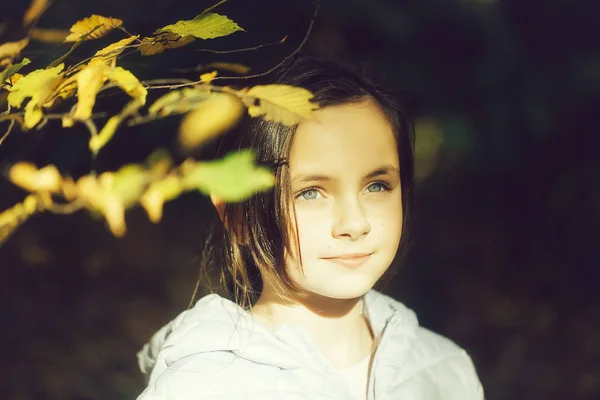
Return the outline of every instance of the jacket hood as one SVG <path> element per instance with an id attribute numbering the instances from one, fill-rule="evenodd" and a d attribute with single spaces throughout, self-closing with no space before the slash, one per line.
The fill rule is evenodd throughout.
<path id="1" fill-rule="evenodd" d="M 151 380 L 161 374 L 170 365 L 183 358 L 203 353 L 223 351 L 231 352 L 242 358 L 261 364 L 266 364 L 283 369 L 301 368 L 318 360 L 324 362 L 322 356 L 318 354 L 307 333 L 301 327 L 290 325 L 280 325 L 274 331 L 270 331 L 253 319 L 249 313 L 233 302 L 215 294 L 209 294 L 198 301 L 193 308 L 185 311 L 158 331 L 137 355 L 140 369 Z M 377 338 L 390 328 L 396 333 L 404 337 L 400 342 L 408 343 L 415 336 L 418 324 L 415 314 L 399 302 L 372 289 L 364 296 L 363 311 L 369 321 Z"/>

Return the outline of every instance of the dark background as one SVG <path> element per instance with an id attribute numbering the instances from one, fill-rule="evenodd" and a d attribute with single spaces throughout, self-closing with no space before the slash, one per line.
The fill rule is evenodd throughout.
<path id="1" fill-rule="evenodd" d="M 471 353 L 489 400 L 522 399 L 600 399 L 600 334 L 599 267 L 600 174 L 597 137 L 600 108 L 600 33 L 597 1 L 523 0 L 324 0 L 306 51 L 368 64 L 393 83 L 414 91 L 425 112 L 417 128 L 417 223 L 411 257 L 387 291 L 416 310 L 422 324 L 452 338 Z M 203 196 L 188 194 L 166 206 L 163 222 L 153 226 L 140 208 L 127 213 L 128 235 L 114 239 L 102 223 L 82 212 L 68 216 L 44 214 L 29 220 L 0 249 L 0 391 L 6 399 L 132 399 L 144 388 L 134 355 L 155 330 L 186 308 L 197 276 L 203 226 L 214 214 Z M 311 1 L 231 1 L 217 10 L 238 22 L 247 32 L 187 46 L 155 57 L 128 56 L 119 63 L 142 78 L 198 77 L 178 70 L 213 61 L 247 62 L 257 73 L 275 64 L 299 44 L 312 17 Z M 213 2 L 86 1 L 56 0 L 37 26 L 67 29 L 74 22 L 93 13 L 121 18 L 129 32 L 145 34 L 181 19 L 191 18 Z M 22 160 L 56 164 L 63 172 L 79 176 L 91 168 L 87 132 L 79 127 L 64 130 L 56 120 L 39 131 L 20 132 L 17 128 L 0 148 L 0 165 L 4 174 L 11 162 Z M 143 160 L 155 146 L 172 146 L 178 118 L 121 130 L 93 165 L 100 171 Z M 23 53 L 33 61 L 26 71 L 43 67 L 70 48 L 65 44 L 30 44 Z M 20 21 L 28 2 L 4 7 L 0 19 L 7 27 L 0 42 L 21 38 Z M 288 34 L 287 43 L 250 52 L 219 56 L 197 51 L 201 48 L 230 49 L 277 41 Z M 2 177 L 0 181 L 0 206 L 3 210 L 22 200 L 25 194 Z M 67 62 L 76 62 L 123 36 L 115 31 L 107 38 L 86 43 Z M 102 96 L 95 110 L 117 112 L 126 100 L 118 95 Z"/>

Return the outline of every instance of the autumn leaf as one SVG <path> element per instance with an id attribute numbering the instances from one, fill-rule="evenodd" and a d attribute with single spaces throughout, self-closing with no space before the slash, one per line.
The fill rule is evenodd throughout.
<path id="1" fill-rule="evenodd" d="M 182 37 L 172 33 L 167 32 L 154 37 L 146 37 L 142 39 L 142 42 L 139 48 L 142 55 L 147 56 L 159 54 L 169 49 L 179 48 L 192 42 L 196 39 L 191 36 L 186 36 Z"/>
<path id="2" fill-rule="evenodd" d="M 13 165 L 9 171 L 9 179 L 16 185 L 31 192 L 35 192 L 44 191 L 56 193 L 60 190 L 62 177 L 57 169 L 54 165 L 49 165 L 38 170 L 38 169 L 34 164 L 27 162 L 20 162 Z"/>
<path id="3" fill-rule="evenodd" d="M 251 69 L 247 66 L 240 63 L 215 62 L 214 62 L 209 64 L 201 68 L 206 69 L 210 69 L 214 68 L 214 69 L 233 72 L 240 75 L 245 75 L 249 73 Z"/>
<path id="4" fill-rule="evenodd" d="M 135 204 L 136 204 L 146 188 L 150 180 L 150 174 L 146 171 L 142 165 L 136 164 L 129 164 L 120 168 L 113 175 L 111 186 L 111 190 L 119 197 L 125 208 L 129 208 Z"/>
<path id="5" fill-rule="evenodd" d="M 170 32 L 182 37 L 191 36 L 202 39 L 210 39 L 229 35 L 237 31 L 245 31 L 239 25 L 225 16 L 213 13 L 202 14 L 191 20 L 183 20 L 171 25 L 166 26 L 156 31 L 155 34 Z"/>
<path id="6" fill-rule="evenodd" d="M 14 58 L 16 58 L 21 52 L 29 43 L 29 38 L 25 38 L 19 41 L 4 43 L 0 45 L 0 66 L 4 66 L 11 65 Z"/>
<path id="7" fill-rule="evenodd" d="M 105 72 L 105 76 L 111 81 L 115 83 L 131 97 L 139 101 L 142 106 L 146 103 L 147 90 L 136 77 L 131 72 L 120 67 L 116 67 Z"/>
<path id="8" fill-rule="evenodd" d="M 217 71 L 213 71 L 211 72 L 202 74 L 200 77 L 200 82 L 208 84 L 217 76 Z"/>
<path id="9" fill-rule="evenodd" d="M 103 59 L 107 64 L 111 64 L 125 49 L 130 43 L 139 38 L 139 35 L 135 35 L 121 40 L 110 45 L 96 52 L 92 60 L 92 61 L 100 59 Z"/>
<path id="10" fill-rule="evenodd" d="M 23 223 L 33 214 L 38 210 L 38 196 L 33 194 L 26 197 L 24 201 L 15 205 L 15 206 L 0 213 L 0 244 L 2 244 L 16 229 L 19 226 Z"/>
<path id="11" fill-rule="evenodd" d="M 93 211 L 99 212 L 104 216 L 111 231 L 116 237 L 120 237 L 124 236 L 126 230 L 125 223 L 125 207 L 122 201 L 117 194 L 112 191 L 112 183 L 114 179 L 114 173 L 106 172 L 97 177 L 90 175 L 81 177 L 77 182 L 77 186 L 79 197 L 85 204 L 87 208 Z"/>
<path id="12" fill-rule="evenodd" d="M 30 30 L 30 38 L 39 41 L 49 43 L 63 43 L 69 34 L 69 30 L 59 29 L 55 29 L 41 28 L 35 27 Z"/>
<path id="13" fill-rule="evenodd" d="M 184 189 L 179 177 L 172 175 L 170 175 L 161 180 L 152 182 L 147 190 L 139 200 L 140 204 L 146 211 L 151 222 L 156 223 L 160 221 L 162 217 L 163 206 L 165 202 L 174 199 L 180 195 Z"/>
<path id="14" fill-rule="evenodd" d="M 38 19 L 47 8 L 49 1 L 47 0 L 32 0 L 30 5 L 26 11 L 24 15 L 23 24 L 26 27 L 30 25 L 34 21 Z"/>
<path id="15" fill-rule="evenodd" d="M 110 141 L 114 135 L 117 129 L 124 119 L 137 111 L 142 105 L 139 99 L 134 99 L 127 104 L 120 113 L 110 118 L 106 123 L 98 135 L 90 137 L 89 146 L 90 150 L 94 153 L 96 153 Z"/>
<path id="16" fill-rule="evenodd" d="M 149 108 L 148 111 L 149 115 L 156 117 L 164 117 L 173 114 L 178 114 L 185 113 L 196 107 L 201 102 L 205 100 L 211 96 L 211 92 L 202 88 L 184 88 L 181 90 L 170 91 L 156 100 Z"/>
<path id="17" fill-rule="evenodd" d="M 56 87 L 60 81 L 60 74 L 65 65 L 61 64 L 53 68 L 36 70 L 21 78 L 11 89 L 7 99 L 11 106 L 19 108 L 25 99 L 31 97 L 25 108 L 25 127 L 29 129 L 36 125 L 41 119 L 43 115 L 41 109 L 46 100 Z"/>
<path id="18" fill-rule="evenodd" d="M 161 178 L 165 176 L 171 169 L 173 165 L 173 160 L 168 150 L 164 148 L 158 148 L 149 155 L 145 161 L 145 163 L 151 174 L 153 178 Z"/>
<path id="19" fill-rule="evenodd" d="M 244 93 L 248 96 L 242 96 L 242 99 L 248 108 L 249 115 L 253 117 L 263 116 L 265 120 L 285 124 L 283 125 L 292 126 L 299 123 L 303 120 L 312 118 L 312 111 L 318 108 L 318 105 L 310 102 L 313 97 L 311 92 L 303 88 L 284 85 L 266 85 L 253 87 Z M 259 104 L 254 104 L 257 98 Z"/>
<path id="20" fill-rule="evenodd" d="M 235 96 L 225 93 L 212 93 L 209 97 L 186 115 L 181 124 L 179 130 L 179 141 L 184 149 L 191 149 L 198 146 L 207 140 L 223 132 L 234 125 L 241 116 L 244 110 L 242 102 Z"/>
<path id="21" fill-rule="evenodd" d="M 195 163 L 183 176 L 182 181 L 186 189 L 196 189 L 207 195 L 213 194 L 227 202 L 237 202 L 245 199 L 257 192 L 270 189 L 274 184 L 274 177 L 270 169 L 255 164 L 255 154 L 250 150 L 246 149 L 228 154 L 221 160 Z"/>
<path id="22" fill-rule="evenodd" d="M 0 86 L 3 86 L 6 81 L 11 77 L 17 73 L 21 68 L 29 64 L 30 64 L 30 60 L 28 58 L 24 58 L 21 63 L 17 64 L 15 64 L 5 69 L 4 71 L 0 72 Z M 17 81 L 13 81 L 12 84 L 14 85 Z"/>
<path id="23" fill-rule="evenodd" d="M 73 119 L 84 120 L 89 119 L 92 114 L 92 110 L 96 100 L 96 96 L 106 79 L 105 72 L 109 69 L 103 62 L 96 62 L 88 65 L 76 75 L 78 103 L 73 114 Z"/>
<path id="24" fill-rule="evenodd" d="M 91 32 L 92 32 L 86 39 L 88 40 L 101 38 L 107 35 L 112 30 L 122 25 L 123 21 L 116 18 L 102 16 L 94 14 L 89 17 L 83 19 L 76 22 L 70 29 L 71 34 L 65 38 L 64 42 L 75 42 L 82 36 Z"/>

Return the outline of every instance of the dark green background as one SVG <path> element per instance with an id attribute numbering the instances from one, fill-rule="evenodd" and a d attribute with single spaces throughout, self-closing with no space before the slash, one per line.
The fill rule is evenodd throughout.
<path id="1" fill-rule="evenodd" d="M 306 51 L 365 63 L 393 83 L 413 90 L 424 112 L 440 126 L 443 140 L 431 174 L 417 182 L 416 241 L 410 258 L 388 291 L 416 310 L 422 324 L 454 339 L 472 354 L 489 400 L 528 399 L 600 399 L 600 305 L 598 293 L 600 196 L 598 145 L 600 102 L 600 33 L 597 1 L 460 0 L 323 0 L 320 14 Z M 197 273 L 204 221 L 215 216 L 202 196 L 191 193 L 167 205 L 163 222 L 153 226 L 140 208 L 127 214 L 128 232 L 124 239 L 113 238 L 103 224 L 82 213 L 69 216 L 41 215 L 24 224 L 0 250 L 0 391 L 6 399 L 132 399 L 144 388 L 134 354 L 155 330 L 186 307 Z M 231 1 L 218 10 L 243 25 L 247 32 L 192 45 L 154 57 L 128 56 L 120 64 L 144 79 L 194 76 L 176 70 L 212 61 L 242 61 L 259 71 L 275 64 L 300 42 L 311 17 L 311 1 Z M 57 0 L 40 21 L 39 27 L 64 28 L 93 13 L 121 18 L 129 32 L 148 35 L 157 28 L 195 15 L 212 2 L 87 1 Z M 14 132 L 0 149 L 0 164 L 5 174 L 8 163 L 20 160 L 57 164 L 63 172 L 80 175 L 90 168 L 86 131 L 78 127 L 65 130 L 55 121 L 40 131 Z M 172 146 L 177 123 L 177 118 L 122 130 L 103 152 L 95 166 L 101 171 L 144 158 L 155 146 Z M 43 67 L 68 49 L 68 45 L 31 44 L 23 53 L 33 61 L 30 69 Z M 0 42 L 20 38 L 19 22 L 27 3 L 3 7 L 0 20 L 7 24 Z M 276 41 L 288 34 L 286 44 L 242 54 L 216 56 L 194 50 L 199 48 L 230 49 Z M 3 178 L 0 182 L 0 210 L 10 207 L 25 195 Z M 123 36 L 115 32 L 102 41 L 85 43 L 70 60 L 77 61 Z M 100 98 L 96 109 L 117 112 L 126 100 L 118 94 Z"/>

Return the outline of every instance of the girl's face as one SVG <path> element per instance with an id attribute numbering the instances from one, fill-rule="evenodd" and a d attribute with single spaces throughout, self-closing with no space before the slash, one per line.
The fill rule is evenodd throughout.
<path id="1" fill-rule="evenodd" d="M 379 107 L 369 98 L 357 103 L 326 107 L 315 112 L 315 120 L 302 123 L 298 126 L 290 151 L 289 164 L 297 230 L 302 263 L 301 270 L 299 257 L 286 256 L 286 266 L 289 276 L 306 292 L 337 299 L 357 298 L 369 291 L 390 265 L 399 246 L 403 216 L 398 153 L 392 127 Z"/>

